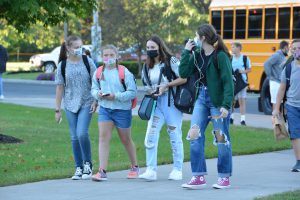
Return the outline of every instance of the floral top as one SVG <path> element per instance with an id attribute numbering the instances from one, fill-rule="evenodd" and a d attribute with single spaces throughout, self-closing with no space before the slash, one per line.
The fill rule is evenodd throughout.
<path id="1" fill-rule="evenodd" d="M 90 73 L 89 75 L 85 65 L 82 58 L 78 63 L 74 63 L 68 60 L 67 60 L 66 64 L 65 75 L 65 82 L 62 75 L 61 68 L 61 62 L 59 63 L 56 71 L 55 82 L 58 85 L 64 85 L 64 92 L 63 96 L 64 104 L 64 108 L 76 114 L 80 108 L 85 107 L 91 106 L 94 100 L 91 94 L 91 79 L 96 69 L 95 65 L 92 59 L 88 58 L 90 69 Z"/>

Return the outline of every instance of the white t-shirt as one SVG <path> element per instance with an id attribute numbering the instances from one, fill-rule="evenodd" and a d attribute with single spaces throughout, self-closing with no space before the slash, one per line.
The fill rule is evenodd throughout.
<path id="1" fill-rule="evenodd" d="M 237 69 L 241 70 L 245 70 L 243 59 L 243 54 L 240 54 L 240 56 L 238 58 L 234 56 L 232 58 L 232 65 L 233 71 L 237 70 Z M 247 64 L 246 68 L 249 69 L 251 68 L 251 63 L 249 58 L 247 55 L 247 61 L 246 66 Z M 246 74 L 242 74 L 242 76 L 245 82 L 247 82 L 247 76 Z"/>

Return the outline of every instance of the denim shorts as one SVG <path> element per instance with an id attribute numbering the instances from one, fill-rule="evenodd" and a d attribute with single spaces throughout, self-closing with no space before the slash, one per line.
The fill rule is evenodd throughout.
<path id="1" fill-rule="evenodd" d="M 299 139 L 300 137 L 300 108 L 298 107 L 296 107 L 286 104 L 287 113 L 288 123 L 288 127 L 291 139 Z"/>
<path id="2" fill-rule="evenodd" d="M 130 110 L 112 109 L 101 107 L 100 106 L 99 113 L 98 122 L 103 122 L 112 121 L 117 128 L 129 128 L 131 127 L 132 119 L 132 111 Z"/>

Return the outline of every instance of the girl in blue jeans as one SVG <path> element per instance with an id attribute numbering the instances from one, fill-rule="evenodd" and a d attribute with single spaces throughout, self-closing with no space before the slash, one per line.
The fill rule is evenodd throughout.
<path id="1" fill-rule="evenodd" d="M 58 123 L 60 123 L 62 119 L 61 110 L 62 97 L 64 100 L 64 106 L 69 126 L 72 144 L 73 154 L 75 162 L 75 172 L 72 178 L 73 180 L 86 179 L 90 179 L 92 175 L 91 148 L 88 129 L 92 115 L 92 113 L 96 111 L 97 103 L 90 93 L 91 87 L 91 78 L 96 68 L 91 58 L 83 57 L 82 40 L 77 36 L 69 36 L 66 41 L 62 44 L 60 53 L 59 62 L 56 73 L 55 81 L 57 85 L 56 90 L 56 105 L 55 118 Z M 62 70 L 62 63 L 65 63 L 64 70 Z M 88 64 L 82 59 L 87 59 Z M 64 71 L 64 75 L 62 71 Z"/>
<path id="2" fill-rule="evenodd" d="M 218 172 L 218 182 L 212 186 L 218 189 L 230 187 L 229 178 L 232 172 L 232 155 L 230 138 L 229 133 L 229 113 L 233 99 L 233 87 L 232 70 L 228 51 L 222 40 L 214 28 L 214 27 L 208 24 L 203 24 L 198 29 L 196 33 L 197 38 L 196 43 L 191 41 L 187 42 L 181 58 L 179 69 L 180 76 L 186 78 L 195 73 L 199 73 L 200 77 L 197 87 L 198 91 L 197 99 L 195 103 L 191 121 L 191 126 L 187 138 L 190 142 L 190 154 L 192 173 L 193 176 L 189 182 L 182 185 L 183 188 L 196 189 L 200 189 L 207 185 L 204 177 L 207 173 L 205 158 L 205 131 L 210 120 L 213 125 L 213 133 L 214 139 L 213 143 L 218 147 L 218 162 L 217 166 Z M 196 46 L 196 50 L 191 50 Z"/>

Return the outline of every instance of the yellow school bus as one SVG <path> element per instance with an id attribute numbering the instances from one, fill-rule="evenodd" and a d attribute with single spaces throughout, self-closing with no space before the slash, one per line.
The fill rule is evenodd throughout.
<path id="1" fill-rule="evenodd" d="M 212 0 L 209 10 L 209 22 L 215 27 L 217 31 L 223 38 L 226 45 L 230 50 L 232 41 L 238 41 L 242 43 L 242 53 L 250 58 L 252 65 L 252 71 L 248 74 L 249 84 L 249 91 L 260 93 L 260 97 L 258 102 L 259 110 L 267 114 L 271 113 L 271 107 L 269 89 L 269 82 L 264 71 L 263 63 L 278 49 L 280 41 L 285 40 L 290 43 L 292 39 L 300 38 L 300 0 Z"/>

